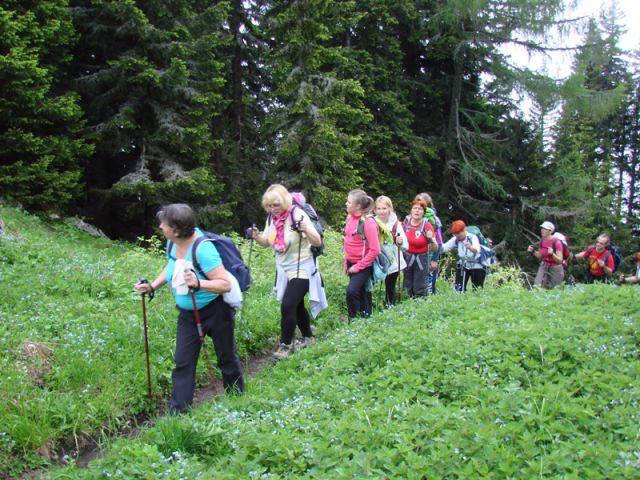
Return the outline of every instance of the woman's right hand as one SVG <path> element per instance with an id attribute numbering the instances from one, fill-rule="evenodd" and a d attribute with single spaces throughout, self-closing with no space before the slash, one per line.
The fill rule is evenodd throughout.
<path id="1" fill-rule="evenodd" d="M 133 285 L 135 286 L 134 287 L 138 293 L 142 295 L 151 293 L 153 290 L 151 284 L 146 281 L 140 281 Z"/>

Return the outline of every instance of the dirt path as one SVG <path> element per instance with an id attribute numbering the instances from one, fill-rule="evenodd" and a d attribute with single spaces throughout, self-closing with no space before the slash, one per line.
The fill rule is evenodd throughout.
<path id="1" fill-rule="evenodd" d="M 63 465 L 73 458 L 77 467 L 84 468 L 93 460 L 101 457 L 106 451 L 95 437 L 84 436 L 77 438 L 76 443 L 73 447 L 60 448 L 54 451 L 41 452 L 41 454 L 49 459 L 52 465 Z M 152 416 L 144 415 L 126 420 L 120 430 L 112 435 L 111 438 L 133 438 L 143 430 L 149 428 L 166 414 L 168 407 L 168 399 L 161 399 L 157 406 L 156 415 Z M 223 394 L 224 390 L 220 379 L 213 384 L 197 388 L 194 394 L 193 406 L 198 406 Z M 249 357 L 243 363 L 243 373 L 246 378 L 254 375 L 266 365 L 274 362 L 271 353 Z M 39 477 L 43 473 L 42 469 L 23 472 L 19 479 L 25 480 Z"/>

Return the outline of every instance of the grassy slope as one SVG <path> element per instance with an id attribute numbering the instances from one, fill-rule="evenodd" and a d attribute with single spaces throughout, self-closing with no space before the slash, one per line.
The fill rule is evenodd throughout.
<path id="1" fill-rule="evenodd" d="M 330 338 L 261 373 L 243 398 L 225 398 L 202 407 L 189 416 L 165 419 L 138 439 L 116 442 L 108 456 L 94 463 L 89 470 L 67 469 L 52 473 L 52 478 L 461 478 L 640 478 L 639 420 L 638 405 L 640 290 L 599 285 L 551 292 L 530 292 L 515 287 L 460 297 L 447 292 L 423 302 L 412 302 L 369 319 L 339 328 Z"/>
<path id="2" fill-rule="evenodd" d="M 171 373 L 176 314 L 172 296 L 165 287 L 148 306 L 153 402 L 147 399 L 145 358 L 140 297 L 133 292 L 132 285 L 141 275 L 153 280 L 165 264 L 162 251 L 151 252 L 135 246 L 92 237 L 65 222 L 57 221 L 46 222 L 18 210 L 0 206 L 0 216 L 6 224 L 6 232 L 0 238 L 0 279 L 4 286 L 0 301 L 0 366 L 7 375 L 0 377 L 0 396 L 7 402 L 0 402 L 0 475 L 47 463 L 62 446 L 82 445 L 90 437 L 119 430 L 123 422 L 140 413 L 155 415 L 157 405 L 167 401 Z M 279 328 L 279 304 L 271 295 L 273 276 L 273 255 L 268 249 L 253 248 L 252 263 L 255 284 L 237 321 L 238 348 L 241 356 L 268 350 L 275 344 Z M 316 321 L 318 331 L 331 329 L 341 320 L 343 298 L 331 297 L 333 306 Z M 339 266 L 322 267 L 323 273 L 336 278 L 341 285 L 329 294 L 344 290 L 345 277 L 338 274 Z M 327 249 L 333 258 L 339 255 L 339 242 L 331 242 Z M 248 258 L 249 242 L 244 242 L 243 251 Z M 203 365 L 199 365 L 201 378 L 205 378 Z"/>
<path id="3" fill-rule="evenodd" d="M 52 478 L 302 478 L 421 478 L 489 476 L 527 478 L 533 476 L 591 478 L 640 477 L 638 438 L 638 288 L 592 287 L 549 292 L 529 292 L 516 288 L 491 289 L 479 295 L 455 296 L 441 288 L 443 294 L 423 302 L 411 302 L 369 320 L 341 327 L 325 341 L 264 372 L 249 383 L 249 393 L 241 398 L 223 398 L 187 416 L 165 419 L 138 439 L 118 441 L 107 456 L 87 470 L 68 469 L 52 472 Z M 45 453 L 65 439 L 119 426 L 119 419 L 130 413 L 154 410 L 147 400 L 139 300 L 129 288 L 140 272 L 150 277 L 163 266 L 163 258 L 126 245 L 91 238 L 63 225 L 48 225 L 14 210 L 0 208 L 10 234 L 0 242 L 0 276 L 6 287 L 0 302 L 0 341 L 2 369 L 11 374 L 0 380 L 0 392 L 8 401 L 0 405 L 0 460 L 7 472 L 40 461 L 35 452 Z M 257 280 L 237 325 L 241 352 L 267 349 L 277 331 L 278 304 L 269 297 L 272 269 L 268 250 L 254 251 L 253 264 Z M 153 382 L 159 397 L 167 396 L 175 313 L 166 292 L 150 305 Z M 344 277 L 339 275 L 339 240 L 332 236 L 327 257 L 322 262 L 332 309 L 321 316 L 320 329 L 329 332 L 343 319 Z M 43 341 L 53 353 L 42 359 L 26 356 L 22 350 L 25 341 Z"/>

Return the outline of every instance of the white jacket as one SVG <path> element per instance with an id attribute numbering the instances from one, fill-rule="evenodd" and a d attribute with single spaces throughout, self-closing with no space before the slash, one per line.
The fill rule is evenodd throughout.
<path id="1" fill-rule="evenodd" d="M 321 277 L 319 270 L 318 259 L 314 262 L 314 258 L 309 258 L 299 264 L 299 268 L 307 272 L 309 280 L 309 295 L 310 309 L 313 317 L 316 318 L 318 314 L 328 306 L 327 300 Z M 298 268 L 297 264 L 293 266 L 284 267 L 276 262 L 276 282 L 274 287 L 278 301 L 282 301 L 287 286 L 289 281 L 286 274 L 286 269 Z"/>
<path id="2" fill-rule="evenodd" d="M 467 236 L 464 241 L 458 241 L 456 236 L 454 236 L 442 245 L 442 253 L 448 252 L 454 248 L 457 247 L 459 259 L 464 268 L 468 270 L 473 269 L 482 269 L 486 268 L 480 263 L 480 243 L 478 237 L 472 233 L 467 233 Z M 469 241 L 478 253 L 474 253 L 465 247 L 465 241 Z"/>
<path id="3" fill-rule="evenodd" d="M 408 240 L 405 232 L 402 226 L 402 222 L 399 221 L 395 213 L 391 212 L 386 223 L 386 226 L 390 232 L 393 232 L 395 225 L 395 231 L 396 235 L 400 235 L 402 239 L 402 243 L 399 253 L 397 244 L 393 247 L 395 250 L 395 260 L 388 270 L 388 274 L 398 272 L 398 258 L 400 258 L 400 270 L 404 270 L 407 265 L 403 255 L 400 253 L 408 249 Z"/>

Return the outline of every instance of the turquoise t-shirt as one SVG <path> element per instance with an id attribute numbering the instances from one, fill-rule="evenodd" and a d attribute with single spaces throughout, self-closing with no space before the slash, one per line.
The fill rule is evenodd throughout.
<path id="1" fill-rule="evenodd" d="M 197 257 L 201 267 L 204 272 L 208 272 L 222 264 L 221 258 L 212 241 L 204 241 L 200 243 L 197 252 Z M 205 307 L 220 295 L 200 289 L 195 294 L 196 304 L 198 309 Z M 171 287 L 178 307 L 187 310 L 193 310 L 193 304 L 190 293 L 183 295 L 177 294 L 176 289 Z M 171 251 L 167 252 L 168 260 L 166 275 L 166 279 L 169 286 L 171 286 L 175 263 L 175 244 L 172 244 Z M 190 245 L 187 251 L 185 261 L 192 262 L 192 249 Z M 196 233 L 198 237 L 203 235 L 201 230 L 196 227 Z M 196 271 L 197 277 L 201 280 L 206 278 Z"/>

